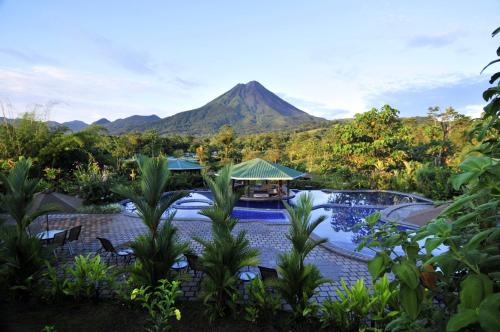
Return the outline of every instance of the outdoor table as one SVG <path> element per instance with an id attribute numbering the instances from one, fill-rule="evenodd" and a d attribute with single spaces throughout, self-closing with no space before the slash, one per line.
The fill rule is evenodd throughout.
<path id="1" fill-rule="evenodd" d="M 53 240 L 56 234 L 64 231 L 65 230 L 57 229 L 56 230 L 52 230 L 46 231 L 41 232 L 36 235 L 40 240 L 47 241 Z"/>
<path id="2" fill-rule="evenodd" d="M 182 261 L 178 261 L 174 263 L 171 267 L 174 270 L 180 270 L 184 269 L 188 267 L 188 262 L 183 260 Z"/>
<path id="3" fill-rule="evenodd" d="M 246 282 L 251 281 L 257 277 L 257 273 L 249 271 L 245 271 L 243 272 L 239 272 L 238 276 L 240 281 Z"/>

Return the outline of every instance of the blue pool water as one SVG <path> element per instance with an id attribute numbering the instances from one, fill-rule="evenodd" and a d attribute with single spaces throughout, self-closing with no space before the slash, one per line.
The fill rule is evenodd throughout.
<path id="1" fill-rule="evenodd" d="M 347 251 L 355 251 L 362 238 L 370 233 L 366 227 L 353 227 L 363 221 L 366 217 L 375 212 L 380 211 L 392 205 L 407 203 L 429 203 L 430 201 L 422 198 L 404 194 L 384 191 L 344 191 L 312 190 L 304 191 L 294 190 L 295 197 L 287 202 L 293 206 L 301 195 L 308 194 L 312 196 L 314 207 L 311 220 L 323 215 L 328 218 L 316 228 L 315 235 L 326 238 L 330 244 Z M 281 201 L 260 202 L 239 201 L 233 211 L 233 216 L 243 221 L 247 220 L 258 220 L 270 222 L 288 222 L 288 217 L 284 205 Z M 166 214 L 176 213 L 175 218 L 180 220 L 185 219 L 209 219 L 199 214 L 200 210 L 210 207 L 213 203 L 212 194 L 207 191 L 196 191 L 177 201 Z M 135 214 L 135 207 L 130 203 L 125 203 L 125 210 Z M 364 248 L 360 253 L 366 256 L 374 256 L 373 251 Z M 410 228 L 400 226 L 406 230 Z"/>

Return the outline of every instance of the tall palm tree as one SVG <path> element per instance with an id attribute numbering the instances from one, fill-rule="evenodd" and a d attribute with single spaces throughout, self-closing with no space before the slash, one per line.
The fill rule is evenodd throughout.
<path id="1" fill-rule="evenodd" d="M 206 216 L 212 220 L 212 239 L 208 241 L 200 238 L 194 238 L 205 248 L 201 260 L 206 276 L 202 284 L 202 288 L 210 319 L 214 319 L 226 315 L 228 310 L 234 308 L 238 282 L 237 274 L 244 266 L 257 266 L 259 251 L 250 247 L 250 243 L 246 237 L 246 232 L 242 231 L 233 236 L 232 232 L 238 221 L 230 215 L 239 197 L 237 193 L 233 191 L 231 184 L 231 166 L 226 166 L 221 170 L 216 178 L 212 179 L 205 175 L 205 180 L 212 192 L 214 199 L 214 205 L 199 212 Z"/>
<path id="2" fill-rule="evenodd" d="M 5 193 L 0 195 L 0 205 L 16 222 L 15 229 L 7 225 L 1 225 L 0 230 L 0 284 L 7 287 L 11 290 L 18 292 L 22 291 L 28 292 L 37 281 L 45 261 L 45 254 L 40 241 L 36 236 L 30 236 L 25 229 L 39 216 L 55 210 L 53 206 L 32 211 L 33 199 L 39 180 L 29 177 L 29 171 L 32 164 L 31 159 L 20 159 L 6 176 L 0 173 L 0 181 L 5 189 Z"/>
<path id="3" fill-rule="evenodd" d="M 290 219 L 291 225 L 289 229 L 289 232 L 286 236 L 291 242 L 294 249 L 298 254 L 304 258 L 316 247 L 321 244 L 326 242 L 328 240 L 324 239 L 314 240 L 310 238 L 315 229 L 327 218 L 324 214 L 311 221 L 311 214 L 313 207 L 313 201 L 312 196 L 308 193 L 300 195 L 295 207 L 293 207 L 285 203 L 285 206 L 291 218 Z"/>
<path id="4" fill-rule="evenodd" d="M 276 284 L 276 287 L 281 296 L 291 305 L 296 319 L 303 318 L 306 309 L 309 304 L 309 300 L 315 293 L 315 289 L 329 280 L 323 278 L 318 268 L 312 264 L 305 264 L 305 259 L 312 250 L 321 244 L 327 241 L 326 239 L 313 240 L 310 237 L 317 226 L 326 219 L 326 216 L 320 216 L 312 221 L 311 214 L 313 206 L 312 196 L 306 194 L 300 196 L 296 206 L 292 207 L 287 204 L 286 207 L 290 215 L 291 223 L 287 237 L 292 244 L 292 251 L 278 256 L 278 270 L 280 277 Z"/>
<path id="5" fill-rule="evenodd" d="M 16 222 L 16 228 L 18 236 L 27 236 L 26 229 L 36 218 L 40 216 L 55 210 L 53 206 L 47 206 L 32 212 L 33 198 L 36 192 L 37 187 L 40 180 L 38 179 L 29 177 L 29 171 L 32 165 L 31 159 L 23 159 L 19 160 L 6 176 L 0 172 L 0 181 L 5 189 L 5 193 L 0 195 L 0 205 Z"/>
<path id="6" fill-rule="evenodd" d="M 136 192 L 132 187 L 121 185 L 114 187 L 113 191 L 129 199 L 134 203 L 138 213 L 144 224 L 148 229 L 148 233 L 137 237 L 131 246 L 138 261 L 132 272 L 137 278 L 139 282 L 155 286 L 160 279 L 167 278 L 170 268 L 176 261 L 178 256 L 189 250 L 188 244 L 179 240 L 178 231 L 172 222 L 175 216 L 175 211 L 169 214 L 167 218 L 162 222 L 162 216 L 176 200 L 186 196 L 184 192 L 172 193 L 165 197 L 164 195 L 170 175 L 168 168 L 167 160 L 163 157 L 156 157 L 150 158 L 138 155 L 137 160 L 140 173 L 140 189 Z"/>

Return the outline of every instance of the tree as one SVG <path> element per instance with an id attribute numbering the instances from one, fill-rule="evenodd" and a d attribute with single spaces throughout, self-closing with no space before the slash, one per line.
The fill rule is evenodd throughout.
<path id="1" fill-rule="evenodd" d="M 220 129 L 214 138 L 215 143 L 221 146 L 223 150 L 223 156 L 222 161 L 224 165 L 230 162 L 230 155 L 232 151 L 234 142 L 235 142 L 236 136 L 234 129 L 228 125 L 223 125 Z"/>
<path id="2" fill-rule="evenodd" d="M 465 116 L 456 111 L 451 107 L 447 107 L 444 112 L 441 112 L 439 106 L 429 107 L 428 112 L 429 117 L 433 120 L 434 126 L 440 129 L 440 147 L 438 155 L 436 159 L 436 165 L 446 166 L 447 162 L 446 160 L 450 152 L 450 148 L 451 144 L 450 137 L 451 132 L 463 122 L 466 118 Z"/>
<path id="3" fill-rule="evenodd" d="M 297 320 L 304 318 L 309 318 L 315 314 L 315 309 L 309 301 L 314 294 L 317 287 L 328 281 L 322 278 L 321 274 L 318 268 L 314 265 L 305 263 L 306 258 L 312 250 L 326 241 L 326 239 L 314 240 L 310 237 L 317 226 L 327 218 L 323 215 L 311 221 L 311 212 L 313 207 L 312 198 L 308 193 L 300 196 L 296 206 L 292 207 L 287 205 L 286 208 L 290 215 L 291 224 L 287 236 L 288 240 L 292 243 L 292 250 L 288 253 L 283 254 L 279 256 L 277 265 L 280 276 L 276 286 L 278 291 L 291 307 Z"/>
<path id="4" fill-rule="evenodd" d="M 219 173 L 217 177 L 213 179 L 205 175 L 205 181 L 208 185 L 214 197 L 214 205 L 199 212 L 212 220 L 212 240 L 206 240 L 199 238 L 194 239 L 204 247 L 204 251 L 201 261 L 206 276 L 202 283 L 203 296 L 210 320 L 225 316 L 229 310 L 234 311 L 238 294 L 237 287 L 238 281 L 237 274 L 244 266 L 255 266 L 258 262 L 258 251 L 250 247 L 250 243 L 246 238 L 246 232 L 242 231 L 235 235 L 231 234 L 238 220 L 232 217 L 232 211 L 239 197 L 237 193 L 233 191 L 231 183 L 231 166 L 226 166 Z"/>
<path id="5" fill-rule="evenodd" d="M 6 192 L 0 194 L 0 205 L 16 222 L 15 229 L 6 225 L 0 226 L 0 287 L 16 292 L 29 292 L 40 276 L 40 271 L 45 262 L 44 251 L 39 238 L 28 233 L 27 228 L 37 217 L 55 210 L 52 206 L 33 211 L 32 206 L 33 199 L 39 180 L 29 177 L 29 171 L 32 164 L 31 159 L 20 159 L 6 177 L 0 173 L 0 181 L 3 185 Z"/>
<path id="6" fill-rule="evenodd" d="M 500 143 L 498 139 L 500 128 L 500 83 L 483 92 L 483 99 L 488 103 L 485 107 L 481 122 L 476 125 L 470 133 L 470 137 L 477 143 L 467 158 L 460 165 L 461 173 L 452 178 L 454 190 L 463 189 L 465 194 L 454 198 L 452 203 L 435 219 L 415 232 L 401 230 L 400 225 L 392 223 L 378 224 L 379 214 L 367 218 L 366 222 L 371 231 L 369 236 L 365 238 L 360 247 L 376 248 L 375 258 L 367 264 L 374 281 L 387 272 L 394 274 L 393 287 L 399 288 L 399 301 L 401 308 L 401 315 L 388 324 L 386 329 L 401 331 L 408 330 L 485 331 L 500 331 L 500 295 L 498 285 L 500 281 L 500 268 L 498 262 L 500 256 L 498 218 L 499 214 L 500 192 L 498 177 L 500 173 Z M 489 83 L 493 84 L 500 79 L 500 71 L 492 75 Z M 488 66 L 500 62 L 500 58 L 491 62 Z M 500 27 L 493 32 L 493 37 L 500 32 Z M 435 250 L 441 246 L 441 250 Z"/>
<path id="7" fill-rule="evenodd" d="M 171 267 L 177 260 L 179 256 L 188 251 L 188 243 L 179 241 L 176 227 L 172 223 L 176 212 L 169 213 L 162 225 L 160 222 L 164 214 L 175 201 L 185 196 L 185 193 L 173 193 L 166 197 L 163 197 L 170 175 L 166 159 L 162 157 L 149 158 L 144 156 L 138 156 L 137 161 L 141 176 L 139 192 L 135 192 L 131 186 L 117 185 L 113 190 L 124 197 L 128 198 L 135 204 L 138 213 L 149 232 L 135 239 L 131 246 L 138 261 L 134 266 L 133 273 L 137 281 L 153 286 L 157 285 L 160 279 L 167 279 Z"/>

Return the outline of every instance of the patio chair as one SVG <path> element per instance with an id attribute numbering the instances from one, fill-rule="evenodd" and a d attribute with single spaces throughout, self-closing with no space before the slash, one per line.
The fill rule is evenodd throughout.
<path id="1" fill-rule="evenodd" d="M 73 249 L 72 242 L 78 241 L 81 231 L 82 226 L 80 225 L 78 226 L 72 227 L 69 231 L 68 237 L 66 241 L 69 250 L 71 255 L 74 255 L 74 251 Z"/>
<path id="2" fill-rule="evenodd" d="M 129 248 L 121 249 L 117 250 L 113 245 L 108 239 L 104 238 L 96 237 L 100 242 L 102 247 L 96 253 L 100 253 L 104 251 L 107 257 L 108 265 L 112 258 L 115 258 L 115 263 L 118 264 L 118 260 L 122 257 L 125 264 L 130 264 L 133 254 L 133 250 Z"/>
<path id="3" fill-rule="evenodd" d="M 188 264 L 188 268 L 193 271 L 195 279 L 198 275 L 198 273 L 200 274 L 198 284 L 200 283 L 202 278 L 201 278 L 204 272 L 203 270 L 203 266 L 201 264 L 199 260 L 199 256 L 194 254 L 190 254 L 186 253 L 185 256 L 187 260 Z"/>
<path id="4" fill-rule="evenodd" d="M 54 246 L 53 252 L 56 258 L 58 257 L 57 254 L 57 250 L 63 248 L 66 242 L 67 230 L 65 230 L 61 232 L 55 234 L 52 243 L 53 248 Z"/>
<path id="5" fill-rule="evenodd" d="M 262 280 L 266 286 L 274 290 L 273 288 L 274 284 L 278 279 L 278 274 L 277 269 L 260 266 L 258 266 L 258 267 L 260 274 Z"/>

